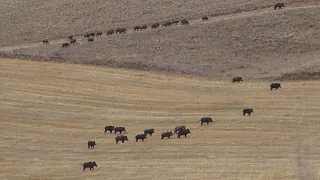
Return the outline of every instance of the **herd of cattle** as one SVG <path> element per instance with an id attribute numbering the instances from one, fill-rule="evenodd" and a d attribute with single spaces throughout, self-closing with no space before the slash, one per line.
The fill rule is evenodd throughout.
<path id="1" fill-rule="evenodd" d="M 120 135 L 116 136 L 115 139 L 116 143 L 120 142 L 124 143 L 125 141 L 129 141 L 128 137 L 121 133 L 126 131 L 125 127 L 105 126 L 104 133 L 108 132 L 116 134 L 118 131 Z M 175 126 L 173 134 L 172 131 L 162 132 L 161 136 L 161 140 L 165 138 L 169 138 L 175 134 L 177 134 L 177 138 L 183 136 L 187 137 L 187 133 L 188 134 L 192 132 L 184 126 Z M 159 28 L 160 26 L 165 27 L 173 25 L 178 25 L 180 21 L 181 25 L 187 25 L 190 23 L 185 19 L 179 21 L 177 20 L 173 21 L 169 21 L 161 24 L 157 23 L 152 24 L 151 27 L 153 29 Z M 155 130 L 153 129 L 144 129 L 144 133 L 138 134 L 135 137 L 136 142 L 140 140 L 144 141 L 147 137 L 148 133 L 151 137 Z M 104 33 L 100 32 L 94 33 L 88 33 L 83 36 L 89 42 L 94 42 L 94 37 L 100 36 Z M 107 36 L 115 33 L 120 34 L 127 32 L 127 28 L 119 28 L 115 29 L 111 29 L 106 32 Z M 95 161 L 91 162 L 92 161 L 83 163 L 83 171 L 87 168 L 92 169 L 97 165 Z M 75 44 L 76 40 L 71 34 L 68 38 L 69 42 L 62 43 L 62 47 L 67 47 L 71 44 Z M 200 119 L 201 126 L 205 123 L 209 124 L 209 123 L 213 122 L 212 118 L 208 117 L 204 117 Z M 145 25 L 138 26 L 138 25 L 133 27 L 133 31 L 145 30 L 149 26 Z M 252 108 L 247 108 L 242 111 L 244 117 L 247 113 L 249 116 L 254 112 Z M 270 83 L 270 90 L 275 89 L 281 88 L 280 83 Z M 97 142 L 93 141 L 88 141 L 88 149 L 95 148 Z M 232 83 L 243 81 L 242 77 L 233 77 Z M 285 7 L 283 3 L 278 3 L 274 5 L 274 9 Z M 203 16 L 201 20 L 206 21 L 209 19 L 207 16 Z M 49 39 L 43 40 L 43 44 L 49 44 Z"/>
<path id="2" fill-rule="evenodd" d="M 108 133 L 107 132 L 116 134 L 117 133 L 121 134 L 115 137 L 116 144 L 117 143 L 121 141 L 123 144 L 125 141 L 129 141 L 128 137 L 124 135 L 121 133 L 126 132 L 126 128 L 121 126 L 117 127 L 113 126 L 105 126 L 104 129 L 104 133 Z M 174 128 L 174 132 L 170 131 L 162 132 L 161 136 L 161 140 L 165 138 L 169 139 L 175 134 L 177 134 L 177 138 L 180 138 L 181 136 L 185 136 L 185 139 L 190 132 L 191 134 L 191 131 L 184 126 L 177 126 Z M 145 141 L 143 140 L 147 139 L 147 135 L 153 136 L 151 135 L 155 133 L 155 129 L 145 129 L 143 133 L 139 134 L 138 133 L 135 137 L 136 142 L 139 140 Z M 90 170 L 94 168 L 94 166 L 98 166 L 97 165 L 95 161 L 93 162 L 85 162 L 83 165 L 83 170 L 87 169 L 85 168 L 90 168 Z M 212 118 L 208 117 L 203 117 L 199 120 L 202 126 L 205 122 L 208 126 L 208 124 L 213 122 Z M 252 112 L 253 114 L 254 112 L 252 108 L 244 108 L 242 112 L 244 117 L 247 113 L 250 117 Z M 270 86 L 270 90 L 275 89 L 281 88 L 281 84 L 279 83 L 272 83 L 268 86 Z M 93 141 L 88 141 L 88 149 L 91 148 L 91 149 L 95 147 L 97 142 Z M 232 79 L 232 83 L 243 81 L 242 77 L 235 77 Z"/>
<path id="3" fill-rule="evenodd" d="M 161 25 L 161 27 L 165 27 L 173 25 L 177 25 L 180 23 L 183 25 L 188 25 L 189 23 L 189 21 L 185 19 L 184 19 L 180 21 L 178 20 L 168 21 L 161 24 L 157 23 L 152 24 L 151 27 L 153 29 L 159 28 Z M 82 37 L 87 38 L 88 43 L 89 42 L 93 42 L 94 41 L 94 37 L 102 36 L 103 33 L 101 31 L 94 33 L 95 32 L 87 33 Z M 128 29 L 124 27 L 121 28 L 111 29 L 109 29 L 106 33 L 108 37 L 108 35 L 117 34 L 121 34 L 126 33 Z M 63 42 L 61 46 L 63 47 L 67 47 L 72 44 L 74 44 L 77 42 L 73 35 L 69 35 L 68 38 L 69 42 Z M 137 25 L 133 27 L 133 31 L 145 30 L 149 27 L 145 24 L 143 25 Z M 282 9 L 282 7 L 286 7 L 284 5 L 284 3 L 278 3 L 274 5 L 274 9 Z M 208 16 L 202 16 L 202 21 L 206 21 L 209 20 Z M 42 40 L 43 44 L 49 44 L 49 40 L 47 39 Z"/>

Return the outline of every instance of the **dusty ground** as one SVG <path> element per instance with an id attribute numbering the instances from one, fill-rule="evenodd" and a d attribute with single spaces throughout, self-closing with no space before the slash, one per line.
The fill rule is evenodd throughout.
<path id="1" fill-rule="evenodd" d="M 0 164 L 0 179 L 16 180 L 71 179 L 158 179 L 220 179 L 229 180 L 250 179 L 254 180 L 273 179 L 291 180 L 300 179 L 319 179 L 320 160 L 318 151 L 320 146 L 319 125 L 319 81 L 310 81 L 282 82 L 282 89 L 275 91 L 269 91 L 269 81 L 250 81 L 234 84 L 229 81 L 211 81 L 198 78 L 171 76 L 153 73 L 76 65 L 0 59 L 0 107 L 1 111 L 0 132 L 1 151 Z M 159 140 L 161 132 L 172 129 L 177 125 L 186 125 L 193 133 L 182 139 Z M 104 125 L 126 126 L 128 133 L 129 141 L 122 144 L 115 144 L 114 134 L 103 134 Z M 133 138 L 137 133 L 141 133 L 145 128 L 155 128 L 157 133 L 144 142 L 135 142 Z M 91 171 L 82 171 L 82 163 L 86 161 L 97 161 L 98 167 Z M 216 123 L 201 126 L 199 120 L 202 116 L 211 116 Z M 242 116 L 241 110 L 249 106 L 256 112 L 251 116 Z M 87 149 L 87 140 L 96 140 L 98 146 L 93 150 Z"/>
<path id="2" fill-rule="evenodd" d="M 75 63 L 141 69 L 155 71 L 162 71 L 201 76 L 218 79 L 230 79 L 234 76 L 242 76 L 245 80 L 270 77 L 278 77 L 285 73 L 291 72 L 295 73 L 294 79 L 299 79 L 307 66 L 317 70 L 311 72 L 319 72 L 320 46 L 320 20 L 320 4 L 316 1 L 300 1 L 296 0 L 288 1 L 284 9 L 275 11 L 273 7 L 274 1 L 251 0 L 201 1 L 153 1 L 126 1 L 122 3 L 110 1 L 77 1 L 71 0 L 62 2 L 58 0 L 47 2 L 32 0 L 16 5 L 15 1 L 4 3 L 5 10 L 0 15 L 3 20 L 3 26 L 0 26 L 0 41 L 3 46 L 0 50 L 6 57 L 21 57 L 41 60 L 66 61 Z M 132 26 L 137 25 L 148 24 L 186 18 L 191 22 L 189 26 L 180 25 L 171 27 L 132 32 Z M 86 32 L 100 30 L 104 32 L 109 29 L 123 26 L 129 29 L 128 33 L 120 35 L 97 37 L 93 43 L 88 43 L 82 36 Z M 61 48 L 61 43 L 66 41 L 66 37 L 71 34 L 81 36 L 77 37 L 78 44 L 65 48 Z M 42 45 L 41 39 L 49 38 L 51 45 Z M 5 11 L 20 11 L 15 15 L 20 18 L 12 19 L 13 15 Z M 34 7 L 33 13 L 28 16 L 24 14 L 30 11 L 24 7 Z M 208 15 L 210 19 L 206 22 L 201 21 L 201 15 Z M 286 79 L 291 78 L 285 75 Z"/>

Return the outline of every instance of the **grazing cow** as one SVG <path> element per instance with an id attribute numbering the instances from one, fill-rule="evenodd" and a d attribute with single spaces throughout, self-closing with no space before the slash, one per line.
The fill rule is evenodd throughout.
<path id="1" fill-rule="evenodd" d="M 114 30 L 112 29 L 111 29 L 107 31 L 107 35 L 111 35 L 114 34 Z"/>
<path id="2" fill-rule="evenodd" d="M 89 39 L 88 37 L 88 42 L 93 42 L 94 40 L 94 38 L 90 37 Z"/>
<path id="3" fill-rule="evenodd" d="M 254 113 L 253 109 L 247 109 L 249 108 L 243 110 L 243 116 L 245 116 L 246 112 L 250 117 L 252 112 L 253 113 Z"/>
<path id="4" fill-rule="evenodd" d="M 178 132 L 177 138 L 181 138 L 179 137 L 183 135 L 186 137 L 187 134 L 191 133 L 189 129 L 184 129 L 186 130 L 182 130 Z"/>
<path id="5" fill-rule="evenodd" d="M 171 23 L 176 25 L 180 22 L 178 20 L 174 20 L 175 21 L 171 21 L 173 22 Z"/>
<path id="6" fill-rule="evenodd" d="M 132 29 L 135 31 L 137 31 L 141 29 L 141 27 L 140 26 L 136 26 Z"/>
<path id="7" fill-rule="evenodd" d="M 240 83 L 238 82 L 243 81 L 242 77 L 233 77 L 232 82 L 233 83 L 237 82 Z"/>
<path id="8" fill-rule="evenodd" d="M 92 32 L 91 34 L 90 32 L 90 36 L 94 37 L 95 35 L 96 34 Z"/>
<path id="9" fill-rule="evenodd" d="M 208 117 L 205 117 L 201 118 L 200 122 L 201 120 L 201 124 L 202 126 L 204 122 L 205 123 L 210 124 L 208 123 L 213 122 L 212 118 Z"/>
<path id="10" fill-rule="evenodd" d="M 163 23 L 162 26 L 165 27 L 173 25 L 172 24 L 172 22 L 165 22 L 167 23 Z"/>
<path id="11" fill-rule="evenodd" d="M 161 25 L 159 23 L 155 23 L 153 24 L 152 24 L 151 28 L 154 29 L 159 27 Z"/>
<path id="12" fill-rule="evenodd" d="M 117 28 L 116 31 L 116 33 L 124 33 L 128 30 L 125 28 Z"/>
<path id="13" fill-rule="evenodd" d="M 170 138 L 173 134 L 171 131 L 169 132 L 163 132 L 161 136 L 162 136 L 161 139 L 165 138 L 163 137 L 168 137 L 169 140 Z"/>
<path id="14" fill-rule="evenodd" d="M 176 126 L 174 129 L 174 133 L 175 135 L 178 131 L 185 130 L 186 130 L 186 127 L 184 126 Z"/>
<path id="15" fill-rule="evenodd" d="M 73 36 L 71 35 L 67 37 L 69 38 L 67 39 L 72 40 L 73 38 Z"/>
<path id="16" fill-rule="evenodd" d="M 282 9 L 282 7 L 286 7 L 284 5 L 284 3 L 278 3 L 277 4 L 276 3 L 274 7 L 275 11 L 278 7 L 278 9 Z"/>
<path id="17" fill-rule="evenodd" d="M 66 42 L 62 44 L 62 47 L 68 47 L 69 45 L 70 44 Z"/>
<path id="18" fill-rule="evenodd" d="M 49 44 L 49 43 L 48 39 L 46 39 L 42 41 L 44 45 L 45 44 Z"/>
<path id="19" fill-rule="evenodd" d="M 115 128 L 114 126 L 105 126 L 105 128 L 103 129 L 105 129 L 104 133 L 108 131 L 110 131 L 111 134 L 112 132 Z"/>
<path id="20" fill-rule="evenodd" d="M 184 20 L 181 20 L 181 24 L 184 25 L 188 25 L 189 23 L 186 19 L 182 19 Z"/>
<path id="21" fill-rule="evenodd" d="M 147 134 L 145 135 L 149 134 L 151 137 L 153 133 L 155 133 L 154 129 L 146 129 L 145 131 L 144 129 L 144 134 Z"/>
<path id="22" fill-rule="evenodd" d="M 147 138 L 147 135 L 145 134 L 138 134 L 134 137 L 136 138 L 136 142 L 140 139 L 142 139 L 142 141 L 145 141 L 143 140 Z"/>
<path id="23" fill-rule="evenodd" d="M 76 43 L 76 39 L 71 39 L 70 42 L 70 44 L 72 44 Z"/>
<path id="24" fill-rule="evenodd" d="M 91 36 L 88 32 L 88 34 L 86 34 L 85 33 L 84 38 L 89 38 Z"/>
<path id="25" fill-rule="evenodd" d="M 277 91 L 278 88 L 282 88 L 281 87 L 280 83 L 271 83 L 270 86 L 270 91 L 272 91 L 272 89 L 276 89 Z"/>
<path id="26" fill-rule="evenodd" d="M 97 31 L 96 36 L 102 36 L 102 32 L 98 32 Z"/>
<path id="27" fill-rule="evenodd" d="M 95 147 L 93 146 L 97 146 L 96 145 L 95 141 L 88 141 L 88 150 L 90 146 L 91 148 L 91 149 Z"/>
<path id="28" fill-rule="evenodd" d="M 207 21 L 208 19 L 208 17 L 207 16 L 203 16 L 202 19 L 202 21 Z"/>
<path id="29" fill-rule="evenodd" d="M 115 127 L 114 130 L 115 135 L 117 132 L 120 132 L 121 135 L 122 132 L 126 132 L 126 131 L 125 127 Z"/>
<path id="30" fill-rule="evenodd" d="M 119 135 L 121 136 L 117 136 L 115 139 L 117 144 L 119 141 L 123 141 L 121 142 L 124 143 L 124 141 L 128 141 L 128 140 L 127 136 Z"/>
<path id="31" fill-rule="evenodd" d="M 85 162 L 83 165 L 83 172 L 86 168 L 90 168 L 90 170 L 95 168 L 93 167 L 98 165 L 96 163 L 95 161 L 93 162 Z"/>
<path id="32" fill-rule="evenodd" d="M 148 29 L 147 28 L 148 26 L 147 25 L 143 25 L 139 28 L 142 30 Z"/>

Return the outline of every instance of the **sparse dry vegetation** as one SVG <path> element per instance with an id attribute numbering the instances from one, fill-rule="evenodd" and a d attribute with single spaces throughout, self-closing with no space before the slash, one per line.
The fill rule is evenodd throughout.
<path id="1" fill-rule="evenodd" d="M 319 178 L 319 171 L 320 164 L 318 152 L 320 139 L 318 118 L 319 114 L 318 102 L 320 85 L 318 81 L 310 81 L 282 82 L 282 89 L 270 91 L 268 86 L 270 82 L 249 82 L 233 83 L 229 81 L 211 81 L 198 78 L 188 78 L 136 71 L 94 67 L 79 65 L 0 59 L 1 92 L 0 96 L 1 122 L 0 150 L 2 154 L 0 161 L 0 178 L 9 180 L 72 179 L 213 179 L 280 179 L 287 180 Z M 126 126 L 129 140 L 122 144 L 115 144 L 114 134 L 103 134 L 105 125 Z M 160 134 L 164 131 L 171 130 L 178 125 L 185 125 L 193 132 L 186 138 L 177 139 L 175 135 L 170 139 L 161 140 Z M 134 142 L 134 136 L 147 128 L 154 128 L 156 132 L 144 142 Z M 86 161 L 96 161 L 98 166 L 93 170 L 82 171 L 82 164 Z M 211 116 L 215 122 L 209 125 L 200 126 L 200 117 Z M 242 116 L 242 109 L 247 107 L 253 108 L 255 113 L 250 116 Z M 96 140 L 97 146 L 93 149 L 87 149 L 88 140 Z"/>

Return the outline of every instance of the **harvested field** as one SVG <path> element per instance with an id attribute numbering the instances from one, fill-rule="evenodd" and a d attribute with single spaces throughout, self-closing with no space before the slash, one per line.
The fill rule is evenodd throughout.
<path id="1" fill-rule="evenodd" d="M 238 179 L 266 180 L 273 179 L 289 180 L 308 179 L 319 179 L 320 160 L 318 151 L 320 147 L 319 124 L 319 81 L 289 81 L 281 82 L 282 88 L 276 91 L 269 91 L 269 81 L 246 81 L 239 83 L 231 83 L 231 79 L 227 81 L 213 81 L 192 77 L 181 77 L 148 72 L 86 66 L 80 65 L 0 59 L 0 105 L 1 113 L 0 130 L 1 136 L 0 179 L 15 180 L 70 179 L 124 179 L 128 180 L 141 179 L 221 179 L 225 180 Z M 122 144 L 115 144 L 115 134 L 103 133 L 105 125 L 126 126 L 129 140 Z M 175 135 L 170 139 L 160 140 L 161 132 L 173 129 L 176 125 L 184 125 L 193 132 L 185 138 L 177 139 Z M 156 133 L 144 142 L 134 142 L 134 136 L 148 128 L 154 128 Z M 82 171 L 82 164 L 86 161 L 95 161 L 98 165 L 95 169 Z M 211 116 L 215 123 L 200 126 L 200 117 Z M 242 116 L 242 108 L 253 108 L 254 112 L 251 116 Z M 95 149 L 87 149 L 88 140 L 94 140 L 98 143 Z"/>

